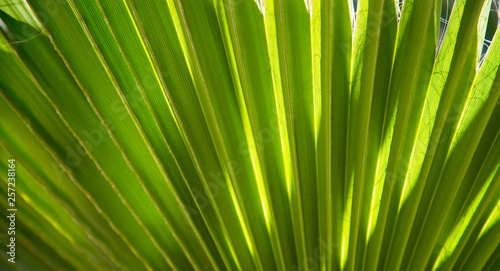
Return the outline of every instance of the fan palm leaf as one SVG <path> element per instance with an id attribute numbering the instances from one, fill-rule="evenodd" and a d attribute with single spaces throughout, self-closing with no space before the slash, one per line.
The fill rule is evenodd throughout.
<path id="1" fill-rule="evenodd" d="M 500 88 L 500 38 L 496 34 L 499 2 L 482 0 L 357 0 L 197 0 L 26 0 L 1 0 L 0 7 L 0 177 L 2 242 L 0 269 L 7 270 L 500 270 Z"/>

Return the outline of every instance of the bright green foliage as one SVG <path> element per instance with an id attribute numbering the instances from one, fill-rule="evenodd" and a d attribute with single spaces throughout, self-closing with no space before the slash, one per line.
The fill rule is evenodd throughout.
<path id="1" fill-rule="evenodd" d="M 0 0 L 0 217 L 0 270 L 438 270 L 500 270 L 500 36 L 496 36 L 498 0 L 170 0 Z M 8 208 L 9 159 L 16 159 L 15 263 L 11 263 Z"/>

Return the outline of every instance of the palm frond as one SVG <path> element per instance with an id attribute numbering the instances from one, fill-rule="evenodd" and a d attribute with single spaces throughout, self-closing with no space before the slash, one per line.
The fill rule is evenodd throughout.
<path id="1" fill-rule="evenodd" d="M 0 0 L 0 184 L 1 270 L 497 270 L 500 266 L 500 106 L 500 38 L 496 34 L 499 19 L 498 1 L 448 0 L 343 0 L 339 1 L 301 0 L 85 0 Z"/>

